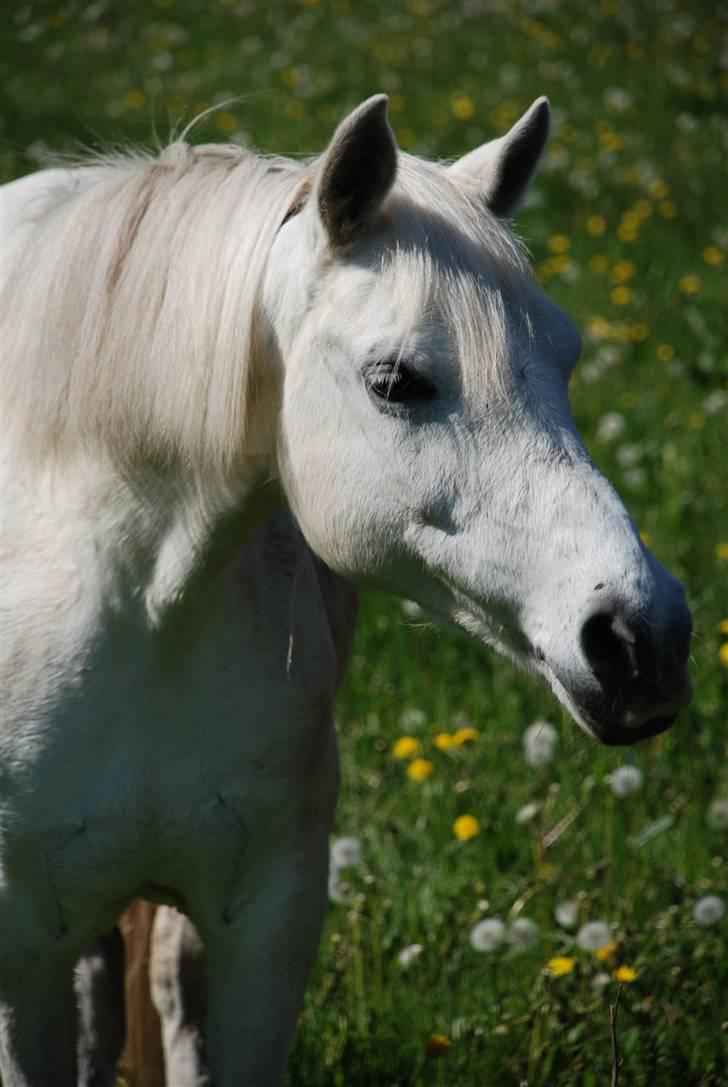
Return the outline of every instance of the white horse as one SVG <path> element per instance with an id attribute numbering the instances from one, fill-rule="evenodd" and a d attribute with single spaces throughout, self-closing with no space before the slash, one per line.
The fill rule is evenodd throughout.
<path id="1" fill-rule="evenodd" d="M 347 578 L 411 598 L 543 679 L 583 728 L 608 744 L 629 744 L 666 728 L 691 697 L 686 665 L 691 622 L 680 585 L 645 548 L 617 495 L 586 455 L 570 416 L 567 387 L 580 342 L 570 323 L 538 290 L 505 221 L 522 197 L 548 137 L 548 102 L 539 99 L 509 133 L 446 167 L 398 153 L 381 94 L 364 102 L 338 127 L 326 152 L 307 166 L 228 147 L 173 144 L 155 158 L 136 154 L 24 178 L 4 189 L 4 617 L 2 652 L 5 693 L 0 770 L 0 1059 L 3 1087 L 68 1087 L 78 1081 L 73 969 L 84 948 L 137 896 L 180 905 L 201 932 L 209 969 L 208 1055 L 216 1087 L 279 1085 L 327 903 L 327 846 L 339 780 L 331 709 L 354 623 Z"/>

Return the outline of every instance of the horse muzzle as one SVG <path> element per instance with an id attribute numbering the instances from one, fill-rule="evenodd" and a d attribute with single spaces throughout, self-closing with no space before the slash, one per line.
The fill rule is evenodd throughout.
<path id="1" fill-rule="evenodd" d="M 601 742 L 610 746 L 632 745 L 667 730 L 692 700 L 692 687 L 688 671 L 688 660 L 693 618 L 683 598 L 671 608 L 665 622 L 659 623 L 642 615 L 632 616 L 619 606 L 600 606 L 588 614 L 581 626 L 579 638 L 580 667 L 563 675 L 551 666 L 556 683 L 551 683 L 558 695 L 567 694 L 566 705 L 581 724 Z"/>

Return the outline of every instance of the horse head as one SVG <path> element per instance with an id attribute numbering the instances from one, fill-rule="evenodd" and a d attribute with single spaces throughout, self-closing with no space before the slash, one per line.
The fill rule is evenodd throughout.
<path id="1" fill-rule="evenodd" d="M 538 99 L 508 133 L 447 166 L 425 162 L 399 152 L 387 120 L 385 95 L 366 100 L 339 126 L 326 152 L 312 166 L 304 192 L 275 238 L 262 301 L 284 377 L 277 460 L 286 495 L 312 548 L 334 569 L 355 580 L 415 600 L 440 619 L 460 627 L 546 682 L 582 728 L 607 744 L 628 744 L 664 730 L 691 698 L 687 661 L 692 623 L 681 585 L 646 548 L 617 493 L 595 467 L 578 435 L 570 411 L 567 383 L 580 352 L 580 337 L 566 316 L 541 293 L 506 222 L 524 195 L 549 135 L 548 100 Z"/>

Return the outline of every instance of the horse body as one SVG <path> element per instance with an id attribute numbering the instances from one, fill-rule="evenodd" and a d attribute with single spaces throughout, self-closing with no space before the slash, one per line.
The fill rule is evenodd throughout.
<path id="1" fill-rule="evenodd" d="M 87 943 L 111 927 L 134 896 L 177 905 L 195 922 L 205 946 L 210 984 L 207 1041 L 214 1080 L 219 1086 L 279 1084 L 322 924 L 326 895 L 327 843 L 339 781 L 332 707 L 354 630 L 354 592 L 340 575 L 406 595 L 500 650 L 547 682 L 583 726 L 607 742 L 633 742 L 664 728 L 690 696 L 685 667 L 690 621 L 679 586 L 645 549 L 618 499 L 587 458 L 567 411 L 566 378 L 579 350 L 575 330 L 529 283 L 523 259 L 501 222 L 523 193 L 545 142 L 549 110 L 542 100 L 502 139 L 446 170 L 397 155 L 380 96 L 367 102 L 340 126 L 325 157 L 307 168 L 242 152 L 173 145 L 156 160 L 133 158 L 14 183 L 7 198 L 5 503 L 3 669 L 6 691 L 0 753 L 0 1067 L 6 1087 L 68 1087 L 76 1081 L 73 967 Z"/>

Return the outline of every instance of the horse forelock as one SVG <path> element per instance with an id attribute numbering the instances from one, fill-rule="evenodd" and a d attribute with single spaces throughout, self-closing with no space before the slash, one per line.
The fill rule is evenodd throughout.
<path id="1" fill-rule="evenodd" d="M 486 208 L 477 192 L 465 186 L 441 166 L 401 154 L 397 183 L 383 212 L 386 243 L 382 251 L 382 265 L 401 267 L 404 289 L 425 300 L 425 308 L 433 308 L 444 321 L 461 369 L 463 387 L 473 394 L 504 380 L 511 355 L 514 332 L 532 336 L 527 304 L 534 286 L 525 247 L 506 225 Z"/>

